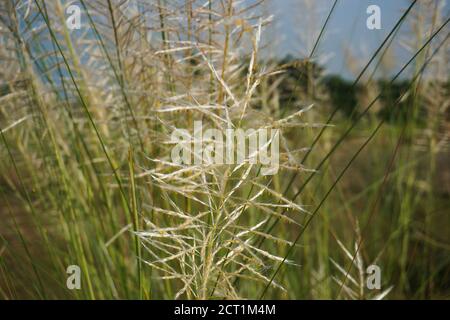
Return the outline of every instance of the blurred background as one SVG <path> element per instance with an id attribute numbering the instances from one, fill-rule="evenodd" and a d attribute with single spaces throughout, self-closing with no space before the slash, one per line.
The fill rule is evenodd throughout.
<path id="1" fill-rule="evenodd" d="M 0 157 L 0 299 L 82 299 L 258 298 L 263 290 L 267 299 L 448 299 L 450 292 L 450 195 L 449 2 L 444 0 L 299 0 L 235 1 L 231 0 L 67 1 L 5 1 L 0 4 L 0 127 L 2 131 Z M 206 173 L 212 186 L 205 194 L 198 191 L 206 185 L 197 175 L 177 176 L 162 163 L 170 153 L 165 145 L 172 127 L 192 128 L 192 120 L 208 118 L 211 106 L 233 108 L 238 104 L 236 115 L 249 106 L 242 122 L 249 127 L 275 123 L 313 104 L 298 120 L 294 115 L 283 128 L 282 170 L 272 179 L 261 177 L 252 169 L 249 178 L 230 178 L 230 190 L 222 185 L 226 169 Z M 228 226 L 217 208 L 231 211 L 243 204 L 245 212 L 229 230 L 231 235 L 239 230 L 250 230 L 271 212 L 271 221 L 283 221 L 251 236 L 264 252 L 246 248 L 254 254 L 229 265 L 221 261 L 229 255 L 221 246 L 227 241 L 234 246 L 233 236 L 213 237 L 217 226 Z M 79 263 L 83 271 L 83 291 L 66 289 L 66 266 Z M 70 31 L 65 26 L 67 5 L 74 4 L 81 6 L 83 29 Z M 375 4 L 381 8 L 381 30 L 370 30 L 366 27 L 367 7 Z M 213 222 L 202 216 L 202 225 L 184 229 L 174 213 L 186 216 L 209 212 Z M 367 288 L 367 269 L 371 264 L 380 267 L 381 288 Z M 196 246 L 212 238 L 211 248 L 219 248 L 209 270 L 205 253 Z M 247 199 L 263 184 L 271 188 L 259 203 Z M 174 227 L 177 231 L 165 240 L 145 238 L 168 232 L 157 227 Z M 287 254 L 292 262 L 277 271 L 277 265 Z M 302 205 L 310 214 L 297 214 L 295 205 Z M 287 209 L 271 207 L 284 200 Z M 286 222 L 280 216 L 291 218 L 295 223 Z M 273 280 L 285 289 L 270 285 Z M 226 88 L 235 94 L 236 104 Z M 209 112 L 197 113 L 200 106 Z M 234 200 L 225 206 L 222 199 Z"/>

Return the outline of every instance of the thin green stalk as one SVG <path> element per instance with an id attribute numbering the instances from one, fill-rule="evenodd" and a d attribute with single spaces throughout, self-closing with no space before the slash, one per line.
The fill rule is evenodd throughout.
<path id="1" fill-rule="evenodd" d="M 288 251 L 281 262 L 278 265 L 269 282 L 265 287 L 260 297 L 261 300 L 267 291 L 270 285 L 292 251 L 298 241 L 327 198 L 342 177 L 360 153 L 374 137 L 385 121 L 383 118 L 379 123 L 375 129 L 371 134 L 365 141 L 358 150 L 352 157 L 329 189 L 316 208 L 311 214 L 309 218 L 297 236 L 293 243 L 289 248 Z M 404 67 L 401 71 L 403 71 L 406 67 L 431 41 L 445 26 L 449 21 L 450 19 L 447 20 L 429 39 L 414 56 Z M 418 76 L 422 74 L 423 71 L 428 64 L 431 60 L 435 53 L 438 51 L 448 38 L 450 34 L 447 34 L 445 39 L 436 50 L 432 56 L 422 67 L 420 71 L 414 78 L 410 86 L 411 87 L 415 82 Z M 406 93 L 406 92 L 398 99 L 398 103 Z"/>

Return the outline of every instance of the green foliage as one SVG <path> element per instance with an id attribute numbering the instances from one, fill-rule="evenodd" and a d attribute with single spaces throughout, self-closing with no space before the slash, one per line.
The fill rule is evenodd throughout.
<path id="1" fill-rule="evenodd" d="M 271 19 L 254 20 L 253 13 L 260 13 L 258 3 L 216 2 L 154 0 L 130 11 L 124 1 L 80 1 L 85 29 L 72 33 L 65 24 L 65 1 L 7 1 L 0 2 L 1 47 L 0 52 L 0 265 L 0 299 L 93 299 L 326 298 L 350 299 L 447 297 L 448 289 L 449 247 L 447 213 L 449 205 L 448 168 L 448 79 L 439 79 L 439 73 L 449 71 L 444 58 L 448 44 L 443 36 L 446 24 L 436 10 L 430 31 L 411 52 L 412 59 L 403 66 L 415 68 L 411 79 L 366 80 L 366 67 L 354 83 L 333 75 L 324 76 L 325 68 L 312 61 L 327 29 L 327 18 L 309 58 L 263 59 L 260 46 Z M 281 130 L 280 169 L 275 176 L 262 176 L 260 166 L 254 164 L 177 166 L 170 162 L 170 135 L 174 128 L 191 128 L 195 120 L 202 120 L 208 128 L 276 128 Z M 382 270 L 382 289 L 372 291 L 365 288 L 365 268 L 376 263 Z M 76 264 L 82 269 L 82 290 L 68 290 L 66 267 Z M 384 42 L 367 65 L 379 63 L 391 42 Z M 410 17 L 415 0 L 399 21 Z M 430 18 L 412 20 L 417 26 Z"/>

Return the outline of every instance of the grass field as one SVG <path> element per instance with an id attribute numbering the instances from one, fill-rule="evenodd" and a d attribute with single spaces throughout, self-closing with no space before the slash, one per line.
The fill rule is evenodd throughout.
<path id="1" fill-rule="evenodd" d="M 329 1 L 324 20 L 320 19 L 307 57 L 270 57 L 273 27 L 266 1 L 150 0 L 133 7 L 132 1 L 100 0 L 82 1 L 5 0 L 0 2 L 0 299 L 423 299 L 448 298 L 450 293 L 450 263 L 449 210 L 450 204 L 449 19 L 445 1 L 410 0 L 398 21 L 380 42 L 378 48 L 363 60 L 350 59 L 346 66 L 355 72 L 352 81 L 328 74 L 318 58 L 329 30 L 327 25 L 340 1 Z M 199 120 L 205 128 L 279 130 L 279 168 L 275 175 L 263 175 L 264 166 L 247 159 L 241 163 L 222 164 L 211 161 L 188 165 L 173 163 L 171 135 L 176 128 L 191 130 Z M 66 9 L 70 3 L 79 7 L 83 22 L 80 30 L 70 30 Z M 392 68 L 391 46 L 401 41 L 408 50 L 408 60 Z M 69 290 L 67 268 L 72 265 L 80 266 L 81 289 Z M 380 286 L 371 287 L 374 265 L 379 272 Z M 394 69 L 392 76 L 381 77 L 383 68 Z M 410 26 L 408 35 L 398 31 L 402 26 Z"/>

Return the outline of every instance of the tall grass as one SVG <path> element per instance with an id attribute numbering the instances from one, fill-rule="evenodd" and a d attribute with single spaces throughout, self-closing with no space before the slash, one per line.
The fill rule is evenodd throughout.
<path id="1" fill-rule="evenodd" d="M 448 294 L 448 225 L 445 213 L 448 206 L 448 178 L 438 176 L 439 169 L 448 174 L 448 43 L 448 17 L 443 16 L 446 7 L 436 4 L 428 14 L 426 1 L 413 1 L 369 58 L 364 61 L 349 88 L 362 91 L 348 118 L 333 101 L 316 60 L 339 1 L 331 1 L 311 41 L 310 51 L 305 58 L 282 63 L 266 58 L 266 34 L 273 26 L 274 18 L 265 14 L 264 1 L 157 0 L 140 2 L 107 0 L 83 1 L 10 0 L 0 3 L 0 86 L 1 169 L 0 174 L 0 296 L 4 299 L 28 298 L 41 299 L 92 299 L 331 298 L 368 299 L 442 297 Z M 261 165 L 246 161 L 241 164 L 220 165 L 212 161 L 186 166 L 171 162 L 171 134 L 175 128 L 192 129 L 200 119 L 205 128 L 280 129 L 280 170 L 274 176 L 261 175 Z M 376 81 L 379 68 L 390 58 L 391 44 L 401 41 L 399 29 L 408 23 L 416 38 L 408 44 L 410 58 L 384 86 Z M 376 263 L 382 270 L 382 289 L 373 291 L 365 288 L 366 266 Z M 65 9 L 70 3 L 81 7 L 83 24 L 81 31 L 67 28 Z M 68 265 L 81 266 L 82 290 L 69 290 L 66 286 Z M 403 91 L 389 99 L 392 89 L 408 70 L 411 74 Z M 384 112 L 374 112 L 375 107 L 385 107 Z"/>

